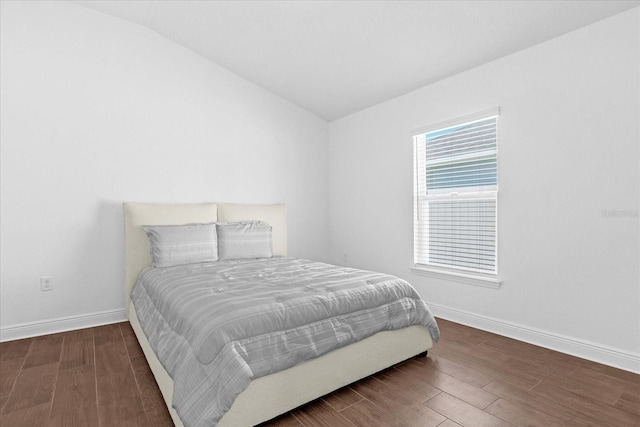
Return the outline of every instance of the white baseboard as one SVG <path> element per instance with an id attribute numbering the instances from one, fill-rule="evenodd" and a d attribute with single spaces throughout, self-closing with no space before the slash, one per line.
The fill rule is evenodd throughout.
<path id="1" fill-rule="evenodd" d="M 640 374 L 640 355 L 627 351 L 588 341 L 562 335 L 530 327 L 485 316 L 432 303 L 427 303 L 435 316 L 458 323 L 550 349 L 624 370 Z"/>
<path id="2" fill-rule="evenodd" d="M 640 374 L 640 355 L 623 350 L 534 328 L 432 303 L 428 303 L 435 316 L 472 327 L 512 338 L 610 366 Z M 106 311 L 26 323 L 4 327 L 0 327 L 0 342 L 8 341 L 120 322 L 128 320 L 124 309 Z"/>
<path id="3" fill-rule="evenodd" d="M 103 325 L 125 321 L 127 320 L 126 314 L 124 309 L 113 310 L 52 319 L 47 320 L 0 327 L 0 342 L 10 341 L 20 339 L 49 334 Z"/>

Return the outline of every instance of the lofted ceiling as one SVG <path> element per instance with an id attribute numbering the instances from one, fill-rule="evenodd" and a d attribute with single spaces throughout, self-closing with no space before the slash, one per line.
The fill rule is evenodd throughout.
<path id="1" fill-rule="evenodd" d="M 140 24 L 176 42 L 240 76 L 330 121 L 398 96 L 442 79 L 569 32 L 639 5 L 640 1 L 589 0 L 457 1 L 213 1 L 201 0 L 125 1 L 79 0 L 73 3 Z"/>

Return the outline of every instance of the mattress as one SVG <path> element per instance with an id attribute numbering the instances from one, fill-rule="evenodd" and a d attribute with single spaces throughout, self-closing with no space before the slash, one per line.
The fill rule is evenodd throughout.
<path id="1" fill-rule="evenodd" d="M 426 325 L 435 341 L 438 337 L 437 326 L 428 308 L 409 284 L 393 276 L 291 258 L 280 257 L 258 260 L 227 261 L 166 268 L 148 268 L 141 274 L 131 296 L 142 328 L 160 362 L 174 381 L 173 405 L 186 426 L 213 425 L 219 421 L 237 397 L 254 379 L 295 366 L 385 330 L 401 329 L 413 325 Z"/>

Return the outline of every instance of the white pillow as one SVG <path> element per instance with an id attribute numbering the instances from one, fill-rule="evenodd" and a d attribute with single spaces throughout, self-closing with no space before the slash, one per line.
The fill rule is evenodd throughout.
<path id="1" fill-rule="evenodd" d="M 153 266 L 162 267 L 214 261 L 218 260 L 217 236 L 215 223 L 207 224 L 169 225 L 148 225 L 143 227 L 149 241 L 149 247 Z"/>
<path id="2" fill-rule="evenodd" d="M 219 259 L 224 260 L 232 259 L 265 258 L 272 257 L 272 228 L 268 223 L 260 221 L 242 221 L 244 222 L 221 223 L 217 223 L 218 249 Z"/>

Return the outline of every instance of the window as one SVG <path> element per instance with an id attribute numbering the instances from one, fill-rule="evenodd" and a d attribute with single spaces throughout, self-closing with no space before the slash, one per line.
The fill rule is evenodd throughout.
<path id="1" fill-rule="evenodd" d="M 454 273 L 475 274 L 497 276 L 497 199 L 498 185 L 497 162 L 497 135 L 498 113 L 497 109 L 415 131 L 413 135 L 415 164 L 414 193 L 415 197 L 414 224 L 414 261 L 417 267 L 433 268 Z"/>

